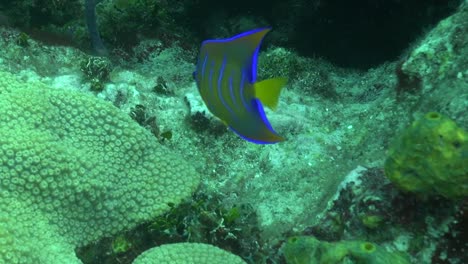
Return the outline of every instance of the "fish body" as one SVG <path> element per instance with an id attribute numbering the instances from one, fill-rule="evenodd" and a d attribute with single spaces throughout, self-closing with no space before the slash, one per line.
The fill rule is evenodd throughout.
<path id="1" fill-rule="evenodd" d="M 207 40 L 203 42 L 200 49 L 194 77 L 200 94 L 208 109 L 238 135 L 248 141 L 259 144 L 270 144 L 286 140 L 274 131 L 265 114 L 263 104 L 273 109 L 276 108 L 281 89 L 286 83 L 286 78 L 277 78 L 256 82 L 258 54 L 261 42 L 271 28 L 261 28 L 242 33 L 231 38 L 216 40 Z"/>

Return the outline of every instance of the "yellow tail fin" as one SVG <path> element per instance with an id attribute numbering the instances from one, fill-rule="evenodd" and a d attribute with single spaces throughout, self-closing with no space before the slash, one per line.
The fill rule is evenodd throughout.
<path id="1" fill-rule="evenodd" d="M 254 84 L 255 97 L 259 99 L 262 103 L 271 109 L 275 110 L 277 106 L 279 97 L 281 90 L 287 82 L 287 78 L 283 78 L 279 77 L 281 78 L 276 78 L 264 80 L 260 82 Z"/>

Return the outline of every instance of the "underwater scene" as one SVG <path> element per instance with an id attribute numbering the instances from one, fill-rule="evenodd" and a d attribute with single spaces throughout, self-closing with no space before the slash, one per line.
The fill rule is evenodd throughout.
<path id="1" fill-rule="evenodd" d="M 468 0 L 236 0 L 0 0 L 0 264 L 443 264 L 463 264 L 468 262 Z"/>

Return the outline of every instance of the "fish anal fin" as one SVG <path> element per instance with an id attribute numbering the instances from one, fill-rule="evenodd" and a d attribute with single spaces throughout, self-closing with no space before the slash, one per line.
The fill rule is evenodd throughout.
<path id="1" fill-rule="evenodd" d="M 285 85 L 288 79 L 285 78 L 280 77 L 278 78 L 274 78 L 261 81 L 254 84 L 255 97 L 259 99 L 264 105 L 273 110 L 275 110 L 277 106 L 281 90 Z"/>

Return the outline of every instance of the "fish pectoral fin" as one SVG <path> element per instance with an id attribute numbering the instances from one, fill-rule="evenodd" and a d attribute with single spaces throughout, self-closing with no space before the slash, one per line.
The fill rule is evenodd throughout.
<path id="1" fill-rule="evenodd" d="M 228 122 L 227 122 L 224 120 L 220 118 L 218 118 L 219 121 L 226 126 L 229 126 Z"/>
<path id="2" fill-rule="evenodd" d="M 278 78 L 274 78 L 261 81 L 254 84 L 255 97 L 259 99 L 264 105 L 273 110 L 275 110 L 277 106 L 281 90 L 285 85 L 288 79 L 280 77 Z"/>

